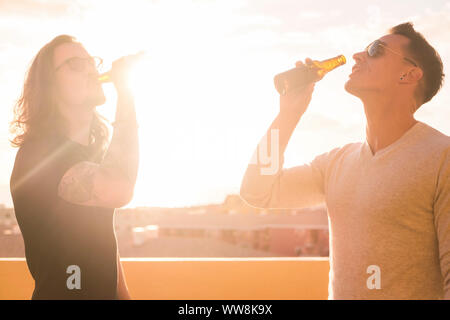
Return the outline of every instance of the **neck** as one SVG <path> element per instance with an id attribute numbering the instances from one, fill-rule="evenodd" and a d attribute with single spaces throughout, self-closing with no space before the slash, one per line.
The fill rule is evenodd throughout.
<path id="1" fill-rule="evenodd" d="M 93 110 L 87 110 L 83 108 L 79 107 L 70 107 L 68 108 L 62 108 L 64 117 L 68 122 L 68 132 L 67 134 L 69 139 L 84 145 L 89 145 L 90 141 L 90 133 L 93 117 L 94 115 Z"/>
<path id="2" fill-rule="evenodd" d="M 406 100 L 383 98 L 376 99 L 369 99 L 363 100 L 367 122 L 366 127 L 366 139 L 371 149 L 373 154 L 391 144 L 397 140 L 417 122 L 414 117 L 414 115 L 411 111 L 414 106 L 410 102 Z"/>

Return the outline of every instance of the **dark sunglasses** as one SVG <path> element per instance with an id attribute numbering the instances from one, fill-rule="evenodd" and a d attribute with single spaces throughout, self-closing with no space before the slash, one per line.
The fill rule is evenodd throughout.
<path id="1" fill-rule="evenodd" d="M 368 45 L 365 50 L 369 57 L 377 57 L 383 55 L 384 51 L 384 49 L 386 49 L 395 54 L 414 65 L 416 67 L 418 66 L 416 62 L 415 62 L 411 59 L 406 57 L 390 48 L 383 43 L 379 40 L 375 40 L 375 41 Z"/>
<path id="2" fill-rule="evenodd" d="M 82 72 L 86 70 L 86 68 L 91 68 L 99 70 L 101 69 L 103 62 L 102 58 L 98 57 L 89 57 L 85 58 L 77 57 L 73 57 L 68 59 L 67 59 L 57 67 L 55 68 L 55 72 L 56 71 L 66 64 L 68 64 L 71 69 L 72 70 L 78 72 Z"/>

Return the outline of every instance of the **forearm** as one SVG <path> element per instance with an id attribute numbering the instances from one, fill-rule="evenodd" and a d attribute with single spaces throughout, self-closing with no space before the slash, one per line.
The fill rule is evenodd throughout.
<path id="1" fill-rule="evenodd" d="M 112 138 L 104 159 L 101 165 L 110 175 L 125 179 L 133 187 L 136 182 L 139 160 L 138 126 L 134 104 L 134 100 L 131 93 L 126 90 L 118 91 L 117 107 Z"/>
<path id="2" fill-rule="evenodd" d="M 272 123 L 264 136 L 260 141 L 254 152 L 251 160 L 244 175 L 240 191 L 241 196 L 251 204 L 256 205 L 263 206 L 267 205 L 270 198 L 273 186 L 282 170 L 284 159 L 284 153 L 291 136 L 301 117 L 283 113 L 279 113 Z"/>

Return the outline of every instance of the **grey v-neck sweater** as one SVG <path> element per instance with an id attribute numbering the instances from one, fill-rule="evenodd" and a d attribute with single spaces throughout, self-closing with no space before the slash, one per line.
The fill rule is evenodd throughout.
<path id="1" fill-rule="evenodd" d="M 257 174 L 261 168 L 258 164 L 249 165 L 241 186 L 241 197 L 250 205 L 268 208 L 297 208 L 326 203 L 330 230 L 330 254 L 329 299 L 450 299 L 450 137 L 424 123 L 419 121 L 397 140 L 373 155 L 367 141 L 347 144 L 317 156 L 309 163 L 279 171 L 274 175 Z M 281 166 L 285 160 L 281 156 Z"/>

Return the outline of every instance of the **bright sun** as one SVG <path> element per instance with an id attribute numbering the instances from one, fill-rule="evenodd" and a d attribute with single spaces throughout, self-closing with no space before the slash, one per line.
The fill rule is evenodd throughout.
<path id="1" fill-rule="evenodd" d="M 284 46 L 270 30 L 254 32 L 238 32 L 254 21 L 238 14 L 234 7 L 215 2 L 205 2 L 191 3 L 180 1 L 177 10 L 164 2 L 152 3 L 140 3 L 140 7 L 133 8 L 131 15 L 112 4 L 108 6 L 110 11 L 116 10 L 121 19 L 119 24 L 110 14 L 111 21 L 103 21 L 94 32 L 90 25 L 86 24 L 85 37 L 80 37 L 91 52 L 99 53 L 109 63 L 121 56 L 136 53 L 144 49 L 148 57 L 138 62 L 130 74 L 130 82 L 134 93 L 139 124 L 140 150 L 140 166 L 134 199 L 128 206 L 182 206 L 223 201 L 228 193 L 238 193 L 243 174 L 254 149 L 278 111 L 279 98 L 273 86 L 273 76 L 277 73 L 292 67 L 296 61 L 308 55 L 292 52 L 288 54 Z M 319 151 L 337 145 L 332 139 L 324 144 L 320 136 L 314 135 L 309 131 L 303 131 L 301 139 L 302 148 L 290 148 L 286 158 L 298 163 L 309 159 Z M 104 85 L 108 102 L 98 110 L 113 122 L 115 109 L 115 93 L 112 85 Z M 334 109 L 335 98 L 319 92 L 317 102 L 322 109 L 312 106 L 324 114 Z M 341 90 L 343 80 L 329 77 L 327 83 L 336 83 Z M 300 136 L 294 134 L 292 144 L 296 144 Z M 344 111 L 339 117 L 338 121 L 347 117 Z M 91 18 L 93 22 L 98 12 L 94 11 Z"/>

